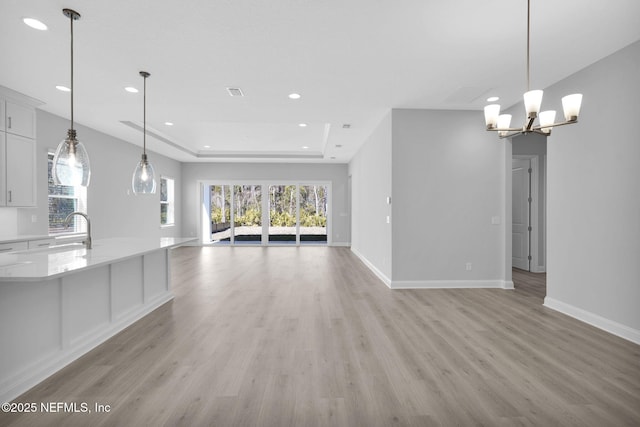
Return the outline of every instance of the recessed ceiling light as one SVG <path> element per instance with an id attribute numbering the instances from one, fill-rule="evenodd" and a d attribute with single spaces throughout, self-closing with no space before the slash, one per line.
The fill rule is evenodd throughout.
<path id="1" fill-rule="evenodd" d="M 307 149 L 310 147 L 306 146 L 302 146 L 302 149 Z"/>
<path id="2" fill-rule="evenodd" d="M 209 145 L 204 145 L 203 147 L 207 149 L 211 148 L 211 146 Z"/>
<path id="3" fill-rule="evenodd" d="M 124 90 L 131 93 L 137 93 L 139 92 L 138 89 L 137 89 L 133 87 L 125 87 Z"/>
<path id="4" fill-rule="evenodd" d="M 300 99 L 301 97 L 301 95 L 297 93 L 292 93 L 287 96 L 291 99 Z"/>
<path id="5" fill-rule="evenodd" d="M 299 123 L 298 126 L 301 127 L 307 127 L 307 124 L 305 123 Z"/>
<path id="6" fill-rule="evenodd" d="M 71 89 L 65 86 L 59 85 L 55 86 L 56 89 L 65 92 L 70 92 Z"/>
<path id="7" fill-rule="evenodd" d="M 499 100 L 500 98 L 496 96 L 494 96 L 487 98 L 486 102 L 494 102 Z"/>
<path id="8" fill-rule="evenodd" d="M 336 159 L 336 157 L 335 156 L 331 156 L 330 159 Z"/>
<path id="9" fill-rule="evenodd" d="M 167 126 L 172 126 L 175 124 L 171 122 L 166 121 L 168 122 L 163 123 Z"/>
<path id="10" fill-rule="evenodd" d="M 30 27 L 39 30 L 43 31 L 48 29 L 47 25 L 40 21 L 34 18 L 23 18 L 23 22 Z"/>

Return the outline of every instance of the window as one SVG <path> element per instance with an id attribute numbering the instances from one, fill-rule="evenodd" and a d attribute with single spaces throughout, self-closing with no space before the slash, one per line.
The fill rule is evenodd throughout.
<path id="1" fill-rule="evenodd" d="M 165 177 L 161 177 L 160 182 L 160 215 L 161 225 L 164 226 L 174 225 L 175 220 L 174 215 L 174 179 Z"/>
<path id="2" fill-rule="evenodd" d="M 86 222 L 77 216 L 75 216 L 67 229 L 64 222 L 68 214 L 75 211 L 81 211 L 86 213 L 87 207 L 87 198 L 86 187 L 76 186 L 55 185 L 53 181 L 52 172 L 52 167 L 54 154 L 51 151 L 48 155 L 48 197 L 49 219 L 49 234 L 55 234 L 73 232 L 86 232 Z"/>

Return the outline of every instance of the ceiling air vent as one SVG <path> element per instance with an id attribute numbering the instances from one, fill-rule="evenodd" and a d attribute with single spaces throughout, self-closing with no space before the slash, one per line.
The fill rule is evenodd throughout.
<path id="1" fill-rule="evenodd" d="M 240 88 L 226 87 L 227 91 L 231 97 L 243 97 L 244 95 L 244 94 Z"/>
<path id="2" fill-rule="evenodd" d="M 342 128 L 345 129 L 349 129 L 351 128 L 351 124 L 346 123 L 342 125 Z"/>

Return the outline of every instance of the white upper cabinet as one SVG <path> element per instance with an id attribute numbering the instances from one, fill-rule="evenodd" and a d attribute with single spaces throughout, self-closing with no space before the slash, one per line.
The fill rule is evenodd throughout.
<path id="1" fill-rule="evenodd" d="M 21 136 L 29 138 L 35 138 L 35 110 L 33 107 L 20 105 L 6 100 L 5 109 L 5 130 L 7 133 Z"/>
<path id="2" fill-rule="evenodd" d="M 36 161 L 35 157 L 36 147 L 36 140 L 6 133 L 6 206 L 27 207 L 36 205 L 36 172 L 35 167 Z"/>
<path id="3" fill-rule="evenodd" d="M 5 102 L 0 97 L 0 131 L 5 131 Z"/>
<path id="4" fill-rule="evenodd" d="M 41 102 L 7 88 L 0 86 L 0 206 L 21 207 L 31 207 L 36 206 L 36 184 L 37 180 L 36 159 L 36 108 Z"/>
<path id="5" fill-rule="evenodd" d="M 0 206 L 6 206 L 6 151 L 6 139 L 5 132 L 0 131 Z"/>

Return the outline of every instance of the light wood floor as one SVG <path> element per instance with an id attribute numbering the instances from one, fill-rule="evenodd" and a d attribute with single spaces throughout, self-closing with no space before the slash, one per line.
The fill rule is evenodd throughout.
<path id="1" fill-rule="evenodd" d="M 176 249 L 172 262 L 175 299 L 20 397 L 16 402 L 86 402 L 112 405 L 110 414 L 0 414 L 0 426 L 402 426 L 471 425 L 500 426 L 640 426 L 640 347 L 541 306 L 543 294 L 526 275 L 516 275 L 516 290 L 389 290 L 346 248 L 311 247 L 295 248 L 224 247 Z"/>

